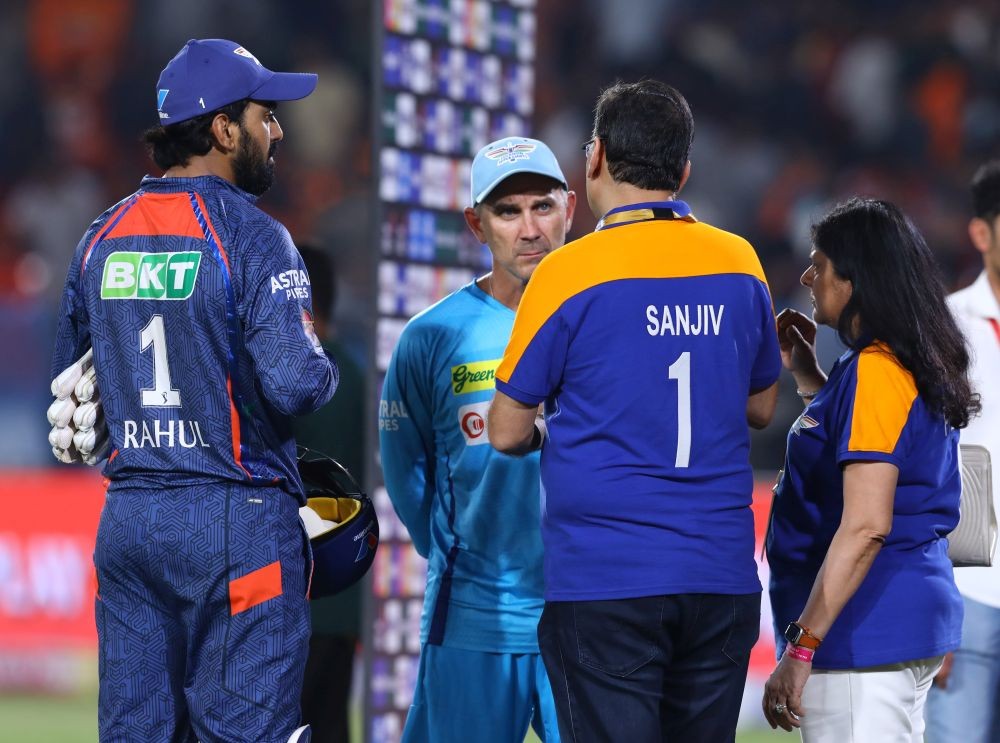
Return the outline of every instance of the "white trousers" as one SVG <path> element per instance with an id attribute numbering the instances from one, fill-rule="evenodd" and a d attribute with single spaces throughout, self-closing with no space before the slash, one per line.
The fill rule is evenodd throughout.
<path id="1" fill-rule="evenodd" d="M 802 698 L 801 736 L 804 743 L 920 743 L 923 739 L 925 702 L 934 677 L 942 664 L 943 655 L 931 658 L 854 670 L 836 671 L 813 670 L 806 684 Z"/>

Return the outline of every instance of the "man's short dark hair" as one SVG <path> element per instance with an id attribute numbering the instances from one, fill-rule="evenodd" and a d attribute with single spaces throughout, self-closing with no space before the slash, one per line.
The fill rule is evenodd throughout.
<path id="1" fill-rule="evenodd" d="M 617 82 L 601 92 L 596 105 L 593 134 L 603 142 L 609 171 L 614 181 L 627 183 L 646 190 L 677 191 L 687 164 L 694 131 L 693 118 L 688 103 L 676 89 L 659 81 L 646 79 L 633 83 Z"/>
<path id="2" fill-rule="evenodd" d="M 155 126 L 145 131 L 142 138 L 151 157 L 157 166 L 164 171 L 176 166 L 186 166 L 192 156 L 202 156 L 209 152 L 215 141 L 211 129 L 212 122 L 219 113 L 226 114 L 232 121 L 240 122 L 251 99 L 243 99 L 216 110 L 185 121 L 167 126 Z"/>
<path id="3" fill-rule="evenodd" d="M 971 190 L 974 215 L 991 223 L 1000 213 L 1000 160 L 996 159 L 987 162 L 978 168 L 971 182 Z"/>

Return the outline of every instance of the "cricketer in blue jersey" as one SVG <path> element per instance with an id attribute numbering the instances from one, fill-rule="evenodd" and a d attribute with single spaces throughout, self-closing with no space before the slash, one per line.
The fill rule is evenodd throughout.
<path id="1" fill-rule="evenodd" d="M 144 177 L 138 191 L 107 211 L 88 230 L 74 254 L 64 290 L 53 367 L 58 372 L 91 344 L 112 450 L 103 472 L 110 481 L 95 548 L 100 687 L 99 728 L 101 741 L 305 741 L 309 727 L 301 724 L 298 705 L 309 636 L 308 591 L 312 555 L 297 511 L 304 497 L 297 471 L 291 417 L 318 408 L 335 392 L 339 373 L 310 330 L 310 282 L 302 261 L 285 228 L 253 204 L 273 179 L 273 150 L 283 134 L 274 114 L 274 101 L 304 98 L 315 88 L 316 75 L 271 72 L 235 42 L 215 39 L 189 42 L 162 71 L 157 88 L 160 125 L 146 132 L 147 144 L 164 177 Z"/>
<path id="2" fill-rule="evenodd" d="M 585 146 L 588 200 L 599 228 L 543 260 L 525 291 L 496 379 L 497 392 L 489 413 L 489 436 L 499 450 L 521 454 L 541 448 L 546 601 L 539 627 L 540 648 L 553 685 L 561 735 L 576 741 L 733 741 L 752 647 L 759 633 L 760 584 L 755 570 L 749 425 L 765 426 L 773 414 L 780 359 L 771 300 L 759 259 L 746 240 L 698 221 L 677 194 L 688 177 L 693 120 L 685 99 L 672 87 L 648 80 L 609 87 L 598 100 L 592 138 Z M 534 411 L 544 401 L 546 434 Z"/>
<path id="3" fill-rule="evenodd" d="M 550 688 L 539 653 L 536 631 L 542 607 L 542 546 L 538 529 L 539 507 L 538 456 L 518 459 L 498 453 L 489 445 L 485 417 L 494 389 L 494 372 L 509 337 L 516 307 L 531 275 L 544 256 L 564 244 L 576 203 L 551 150 L 536 139 L 508 138 L 487 145 L 474 157 L 470 198 L 474 206 L 464 211 L 470 229 L 492 251 L 493 271 L 415 316 L 407 325 L 394 352 L 383 387 L 380 421 L 381 458 L 388 493 L 418 552 L 428 559 L 428 579 L 421 625 L 422 648 L 417 683 L 403 738 L 406 743 L 464 743 L 472 737 L 484 743 L 522 743 L 530 722 L 543 741 L 559 740 Z"/>

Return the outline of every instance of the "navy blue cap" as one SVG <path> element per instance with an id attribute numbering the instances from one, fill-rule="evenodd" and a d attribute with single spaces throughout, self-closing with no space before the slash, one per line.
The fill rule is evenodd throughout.
<path id="1" fill-rule="evenodd" d="M 222 39 L 191 39 L 177 54 L 162 71 L 157 84 L 157 104 L 160 125 L 167 126 L 193 118 L 246 98 L 264 101 L 285 101 L 301 99 L 312 93 L 317 83 L 317 74 L 275 72 L 263 67 L 257 58 L 237 43 Z"/>

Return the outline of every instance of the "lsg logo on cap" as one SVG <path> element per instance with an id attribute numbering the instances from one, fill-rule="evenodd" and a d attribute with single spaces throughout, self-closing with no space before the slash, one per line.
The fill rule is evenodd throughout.
<path id="1" fill-rule="evenodd" d="M 236 54 L 244 57 L 250 59 L 259 66 L 263 67 L 262 66 L 258 59 L 243 47 L 238 47 L 232 51 Z"/>
<path id="2" fill-rule="evenodd" d="M 535 151 L 536 145 L 529 143 L 519 143 L 519 144 L 500 146 L 485 153 L 485 157 L 496 162 L 497 166 L 522 160 L 528 160 L 531 153 Z"/>

